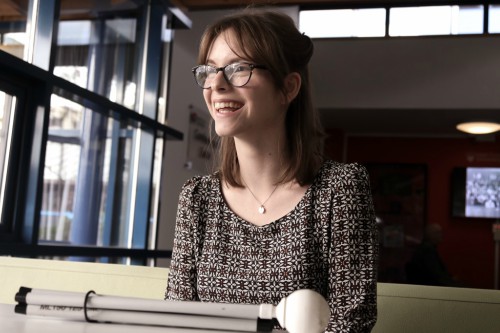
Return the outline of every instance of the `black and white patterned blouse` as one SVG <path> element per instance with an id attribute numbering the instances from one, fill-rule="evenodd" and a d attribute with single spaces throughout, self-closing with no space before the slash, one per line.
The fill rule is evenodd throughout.
<path id="1" fill-rule="evenodd" d="M 275 304 L 295 290 L 307 288 L 316 290 L 328 300 L 332 312 L 327 332 L 370 332 L 376 321 L 376 281 L 378 242 L 368 176 L 365 168 L 358 164 L 342 164 L 327 160 L 301 200 L 291 212 L 272 223 L 262 226 L 253 225 L 236 215 L 227 205 L 221 191 L 221 182 L 217 174 L 195 177 L 187 182 L 181 191 L 178 209 L 173 253 L 165 298 L 173 300 L 197 300 L 213 302 L 259 304 Z"/>

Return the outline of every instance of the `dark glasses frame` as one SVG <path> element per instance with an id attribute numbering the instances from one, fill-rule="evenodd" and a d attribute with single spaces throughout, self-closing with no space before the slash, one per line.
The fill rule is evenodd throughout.
<path id="1" fill-rule="evenodd" d="M 199 68 L 208 68 L 206 67 L 212 68 L 216 72 L 213 74 L 217 75 L 221 70 L 225 80 L 232 86 L 237 87 L 241 87 L 245 86 L 249 82 L 252 75 L 254 69 L 267 69 L 265 66 L 261 65 L 254 64 L 246 62 L 234 62 L 221 67 L 217 67 L 209 65 L 199 65 L 192 68 L 192 72 L 194 76 L 196 82 L 198 86 L 199 86 L 203 89 L 209 89 L 211 86 L 205 86 L 200 83 L 198 79 L 197 72 Z M 250 72 L 248 78 L 246 82 L 240 85 L 236 85 L 232 83 L 228 77 L 227 77 L 225 69 L 229 66 L 233 66 L 239 64 L 246 65 L 250 68 Z"/>

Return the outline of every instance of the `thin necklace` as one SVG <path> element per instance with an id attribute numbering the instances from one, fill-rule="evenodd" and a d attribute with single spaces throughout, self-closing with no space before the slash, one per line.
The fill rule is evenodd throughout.
<path id="1" fill-rule="evenodd" d="M 260 201 L 254 194 L 250 188 L 243 179 L 242 179 L 245 186 L 251 194 L 253 197 L 260 205 L 258 209 L 258 211 L 260 214 L 264 214 L 266 211 L 265 204 L 271 197 L 274 193 L 278 187 L 279 184 L 276 185 L 271 193 L 264 202 L 261 203 Z"/>

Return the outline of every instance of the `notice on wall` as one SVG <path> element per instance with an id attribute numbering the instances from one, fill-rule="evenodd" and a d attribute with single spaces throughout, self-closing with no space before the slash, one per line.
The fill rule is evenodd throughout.
<path id="1" fill-rule="evenodd" d="M 210 135 L 211 119 L 208 113 L 208 111 L 197 108 L 191 105 L 189 108 L 190 115 L 189 120 L 188 142 L 187 157 L 185 165 L 186 169 L 193 170 L 205 174 L 210 172 L 215 151 L 215 144 Z"/>

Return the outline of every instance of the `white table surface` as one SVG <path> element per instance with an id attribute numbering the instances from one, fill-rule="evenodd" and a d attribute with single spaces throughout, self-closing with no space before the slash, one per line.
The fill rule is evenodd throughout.
<path id="1" fill-rule="evenodd" d="M 52 318 L 30 316 L 14 313 L 14 304 L 0 304 L 0 331 L 8 333 L 161 333 L 236 333 L 238 332 L 226 331 L 203 330 L 193 329 L 187 329 L 163 327 L 136 325 L 112 324 L 92 323 L 64 320 Z M 282 331 L 272 331 L 277 333 Z"/>

